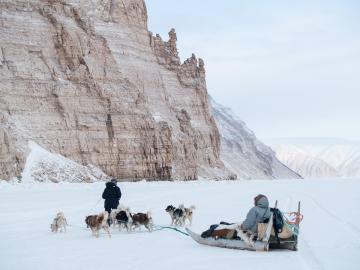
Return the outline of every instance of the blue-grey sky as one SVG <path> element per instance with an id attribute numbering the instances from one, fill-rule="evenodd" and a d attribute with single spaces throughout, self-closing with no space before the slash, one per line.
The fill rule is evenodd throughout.
<path id="1" fill-rule="evenodd" d="M 262 139 L 278 137 L 338 137 L 350 139 L 360 139 L 360 1 L 340 0 L 336 1 L 332 0 L 222 0 L 146 0 L 149 17 L 149 29 L 154 33 L 158 33 L 165 39 L 170 28 L 175 27 L 178 37 L 178 47 L 182 61 L 193 53 L 205 60 L 207 75 L 208 91 L 217 101 L 230 108 Z"/>

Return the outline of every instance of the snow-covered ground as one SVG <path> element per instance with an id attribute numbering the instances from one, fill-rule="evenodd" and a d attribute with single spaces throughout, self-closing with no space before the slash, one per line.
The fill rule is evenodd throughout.
<path id="1" fill-rule="evenodd" d="M 164 209 L 169 204 L 196 205 L 192 229 L 197 232 L 207 229 L 209 225 L 222 221 L 240 221 L 245 217 L 247 210 L 252 206 L 253 197 L 259 193 L 267 194 L 272 204 L 277 200 L 282 211 L 295 210 L 298 200 L 302 200 L 302 210 L 305 217 L 301 227 L 299 252 L 287 251 L 255 252 L 223 249 L 199 245 L 186 236 L 170 230 L 158 231 L 151 233 L 143 232 L 130 234 L 112 229 L 111 240 L 103 233 L 99 239 L 91 237 L 91 233 L 85 228 L 84 219 L 87 214 L 102 211 L 102 201 L 94 207 L 100 197 L 105 183 L 81 184 L 62 183 L 58 184 L 43 183 L 34 184 L 28 183 L 11 185 L 0 180 L 0 270 L 13 270 L 72 269 L 76 270 L 139 269 L 183 269 L 318 269 L 359 269 L 360 261 L 360 179 L 322 180 L 310 180 L 257 181 L 215 182 L 211 181 L 185 182 L 123 183 L 119 184 L 123 193 L 122 203 L 131 206 L 132 211 L 144 211 L 151 210 L 156 224 L 168 225 L 171 221 Z M 64 211 L 70 225 L 66 234 L 51 234 L 49 226 L 56 212 Z"/>

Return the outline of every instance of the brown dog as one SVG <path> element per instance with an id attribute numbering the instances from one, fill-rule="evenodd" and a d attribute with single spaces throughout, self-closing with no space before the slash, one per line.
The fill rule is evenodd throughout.
<path id="1" fill-rule="evenodd" d="M 134 228 L 134 229 L 139 228 L 143 225 L 149 232 L 152 232 L 153 226 L 153 220 L 150 212 L 149 212 L 145 214 L 143 213 L 139 213 L 132 215 L 131 216 L 132 220 L 132 224 Z"/>
<path id="2" fill-rule="evenodd" d="M 87 227 L 91 229 L 93 237 L 94 236 L 99 237 L 99 232 L 101 228 L 104 229 L 108 234 L 110 238 L 111 236 L 111 235 L 109 231 L 109 227 L 107 222 L 108 216 L 108 212 L 104 211 L 98 215 L 94 215 L 88 216 L 86 217 L 85 222 L 87 225 Z"/>

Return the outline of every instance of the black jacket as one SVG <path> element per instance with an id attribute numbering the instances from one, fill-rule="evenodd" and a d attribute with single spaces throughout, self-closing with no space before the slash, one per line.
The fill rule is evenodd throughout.
<path id="1" fill-rule="evenodd" d="M 121 198 L 121 190 L 115 183 L 109 182 L 107 184 L 106 182 L 106 187 L 102 195 L 102 198 L 105 199 L 105 203 L 104 206 L 106 210 L 115 209 L 118 207 L 120 198 Z"/>

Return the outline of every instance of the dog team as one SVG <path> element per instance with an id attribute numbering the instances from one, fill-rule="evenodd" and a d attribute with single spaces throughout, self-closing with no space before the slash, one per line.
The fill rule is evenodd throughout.
<path id="1" fill-rule="evenodd" d="M 104 207 L 105 211 L 97 215 L 91 215 L 86 217 L 85 222 L 87 227 L 91 229 L 93 236 L 98 237 L 101 228 L 111 237 L 109 228 L 111 224 L 115 227 L 118 226 L 120 230 L 125 229 L 129 232 L 134 230 L 143 226 L 151 233 L 154 225 L 152 216 L 150 212 L 144 213 L 131 213 L 129 208 L 119 204 L 121 193 L 120 189 L 117 185 L 117 180 L 114 179 L 107 183 L 104 191 L 102 197 L 105 201 Z M 265 195 L 259 194 L 254 199 L 254 206 L 249 211 L 245 220 L 241 223 L 231 223 L 223 222 L 213 225 L 206 231 L 200 235 L 204 238 L 209 237 L 230 239 L 239 237 L 249 244 L 258 233 L 258 223 L 268 223 L 271 213 L 268 199 Z M 193 214 L 195 206 L 186 207 L 182 204 L 176 208 L 172 205 L 168 205 L 164 210 L 170 215 L 171 221 L 171 225 L 178 226 L 186 226 L 186 221 L 188 221 L 188 226 L 192 225 Z M 59 212 L 54 219 L 51 228 L 52 232 L 66 232 L 67 221 L 63 213 Z"/>
<path id="2" fill-rule="evenodd" d="M 124 229 L 128 232 L 134 231 L 134 230 L 143 226 L 150 232 L 152 232 L 154 223 L 151 212 L 143 213 L 138 213 L 132 214 L 129 208 L 122 205 L 119 205 L 117 209 L 112 209 L 110 214 L 110 216 L 106 210 L 96 215 L 91 215 L 86 217 L 85 220 L 87 227 L 91 229 L 93 236 L 98 237 L 101 229 L 103 229 L 111 238 L 110 229 L 109 231 L 110 225 L 120 230 Z M 187 208 L 182 204 L 177 208 L 171 205 L 167 206 L 165 210 L 170 215 L 171 221 L 171 225 L 180 226 L 185 226 L 188 219 L 190 227 L 192 222 L 194 206 Z M 51 228 L 52 232 L 57 233 L 58 231 L 62 232 L 66 232 L 67 221 L 63 213 L 64 212 L 59 212 L 54 219 Z"/>
<path id="3" fill-rule="evenodd" d="M 112 224 L 114 228 L 118 226 L 120 230 L 125 229 L 130 232 L 143 226 L 150 232 L 152 232 L 154 223 L 151 212 L 143 213 L 131 213 L 130 208 L 119 204 L 121 193 L 120 189 L 117 185 L 117 180 L 113 178 L 110 182 L 106 183 L 106 187 L 101 197 L 105 200 L 104 208 L 106 210 L 97 215 L 91 215 L 86 217 L 85 220 L 87 227 L 91 229 L 93 236 L 98 237 L 101 229 L 102 229 L 111 237 L 109 228 Z M 196 206 L 191 206 L 187 208 L 182 204 L 177 208 L 172 205 L 168 205 L 165 210 L 171 216 L 171 225 L 180 226 L 185 226 L 187 219 L 191 227 L 193 216 L 193 212 Z M 63 213 L 59 212 L 54 219 L 51 228 L 52 232 L 56 233 L 58 230 L 66 232 L 66 225 L 68 225 L 65 217 Z"/>

